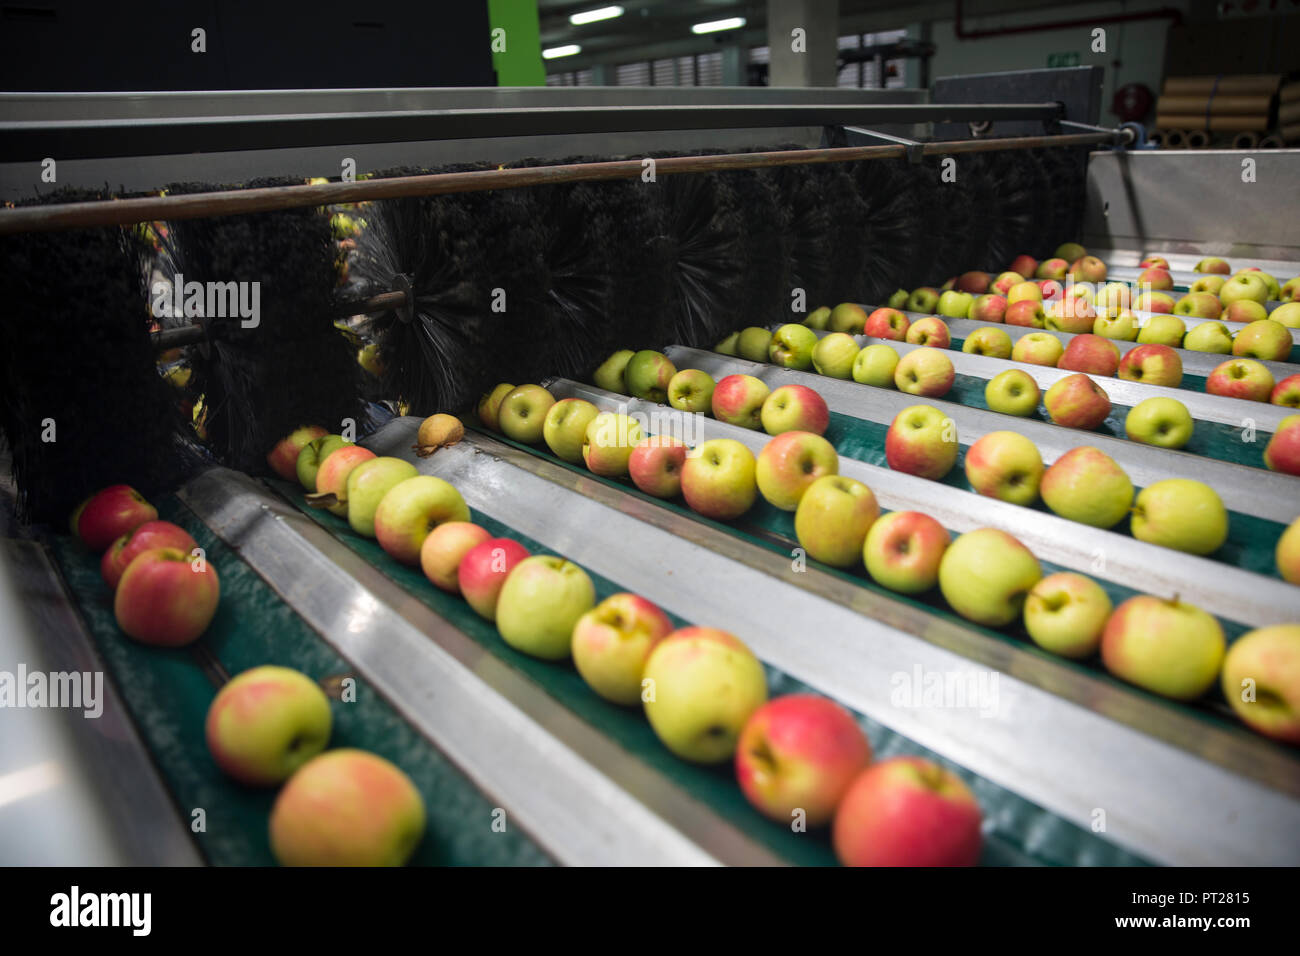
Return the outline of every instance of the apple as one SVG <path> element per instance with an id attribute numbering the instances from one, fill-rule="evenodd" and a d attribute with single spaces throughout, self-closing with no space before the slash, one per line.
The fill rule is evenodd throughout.
<path id="1" fill-rule="evenodd" d="M 660 608 L 644 598 L 630 593 L 617 593 L 605 599 L 583 615 L 573 628 L 571 650 L 575 666 L 585 682 L 601 697 L 616 704 L 630 706 L 641 702 L 642 677 L 646 661 L 654 647 L 673 630 L 673 624 Z"/>
<path id="2" fill-rule="evenodd" d="M 975 321 L 994 323 L 1000 323 L 1004 322 L 1007 306 L 1007 300 L 1003 295 L 990 293 L 980 296 L 973 302 L 968 317 Z"/>
<path id="3" fill-rule="evenodd" d="M 1095 653 L 1100 645 L 1102 634 L 1112 609 L 1112 602 L 1103 588 L 1087 576 L 1070 572 L 1059 572 L 1043 578 L 1030 591 L 1024 606 L 1024 622 L 1031 639 L 1042 648 L 1065 657 L 1080 659 L 1088 657 Z"/>
<path id="4" fill-rule="evenodd" d="M 839 802 L 855 778 L 871 760 L 871 745 L 851 714 L 832 700 L 813 694 L 793 694 L 774 699 L 758 708 L 744 725 L 736 747 L 735 764 L 738 783 L 746 798 L 763 814 L 780 823 L 789 824 L 798 812 L 809 827 L 819 827 L 831 822 Z"/>
<path id="5" fill-rule="evenodd" d="M 769 348 L 773 335 L 768 329 L 750 326 L 740 332 L 737 348 L 740 357 L 752 362 L 765 363 L 769 361 Z"/>
<path id="6" fill-rule="evenodd" d="M 914 405 L 900 411 L 893 420 L 886 436 L 885 448 L 887 463 L 891 469 L 933 480 L 939 480 L 946 476 L 955 463 L 959 448 L 956 423 L 939 409 L 926 405 Z"/>
<path id="7" fill-rule="evenodd" d="M 268 664 L 239 673 L 219 690 L 207 712 L 204 730 L 208 749 L 219 768 L 234 779 L 251 786 L 271 786 L 280 784 L 327 747 L 333 721 L 328 698 L 317 683 L 297 670 Z"/>
<path id="8" fill-rule="evenodd" d="M 365 751 L 347 748 L 324 752 L 308 762 L 290 778 L 277 797 L 270 815 L 270 842 L 275 859 L 283 866 L 404 866 L 424 836 L 426 816 L 423 800 L 410 778 L 389 761 Z"/>
<path id="9" fill-rule="evenodd" d="M 1054 279 L 1039 279 L 1035 280 L 1043 299 L 1045 303 L 1054 301 L 1062 298 L 1064 294 L 1064 288 L 1061 283 Z"/>
<path id="10" fill-rule="evenodd" d="M 731 356 L 736 356 L 738 347 L 739 335 L 738 331 L 730 334 L 716 344 L 712 349 L 716 353 Z M 811 322 L 812 316 L 805 319 L 805 324 L 809 324 L 812 328 Z"/>
<path id="11" fill-rule="evenodd" d="M 1038 261 L 1032 257 L 1024 254 L 1020 254 L 1008 265 L 1008 271 L 1013 272 L 1026 277 L 1035 275 L 1038 267 Z"/>
<path id="12" fill-rule="evenodd" d="M 895 309 L 887 308 L 880 308 L 875 310 L 868 316 L 864 326 L 864 334 L 871 337 L 897 341 L 905 341 L 909 325 L 909 320 L 903 313 Z"/>
<path id="13" fill-rule="evenodd" d="M 563 460 L 574 463 L 582 462 L 582 450 L 588 425 L 600 413 L 595 405 L 583 399 L 565 398 L 552 405 L 545 416 L 542 434 L 547 445 L 554 454 Z"/>
<path id="14" fill-rule="evenodd" d="M 1045 472 L 1040 485 L 1041 498 L 1053 512 L 1062 517 L 1095 527 L 1106 529 L 1113 527 L 1128 515 L 1134 498 L 1133 484 L 1126 473 L 1114 460 L 1098 449 L 1090 446 L 1082 446 L 1072 449 L 1057 459 Z"/>
<path id="15" fill-rule="evenodd" d="M 1172 312 L 1176 303 L 1173 297 L 1167 293 L 1146 291 L 1141 293 L 1134 301 L 1133 308 L 1140 311 L 1167 314 Z"/>
<path id="16" fill-rule="evenodd" d="M 826 327 L 829 332 L 861 334 L 868 314 L 860 305 L 853 303 L 841 303 L 832 310 Z"/>
<path id="17" fill-rule="evenodd" d="M 947 324 L 937 317 L 931 316 L 916 321 L 909 326 L 906 335 L 905 341 L 910 344 L 925 345 L 935 348 L 948 348 L 951 342 L 951 335 Z"/>
<path id="18" fill-rule="evenodd" d="M 1011 337 L 1004 329 L 986 326 L 975 330 L 966 337 L 962 349 L 964 353 L 980 355 L 1002 359 L 1010 359 L 1013 349 L 1013 343 Z"/>
<path id="19" fill-rule="evenodd" d="M 447 522 L 469 522 L 470 512 L 459 491 L 445 480 L 429 475 L 417 475 L 395 483 L 382 498 L 373 516 L 374 535 L 385 552 L 401 563 L 414 566 L 420 563 L 424 541 L 432 530 Z"/>
<path id="20" fill-rule="evenodd" d="M 957 276 L 952 276 L 947 279 L 939 288 L 940 293 L 946 292 L 954 289 L 957 281 Z"/>
<path id="21" fill-rule="evenodd" d="M 906 305 L 907 311 L 929 313 L 934 311 L 940 298 L 939 291 L 931 287 L 921 287 L 912 291 L 907 300 Z"/>
<path id="22" fill-rule="evenodd" d="M 1040 453 L 1032 441 L 1013 431 L 996 431 L 987 433 L 970 446 L 965 457 L 965 473 L 973 489 L 979 494 L 1022 506 L 1030 506 L 1036 501 L 1044 467 Z"/>
<path id="23" fill-rule="evenodd" d="M 1094 306 L 1100 312 L 1117 312 L 1130 309 L 1133 303 L 1131 287 L 1121 282 L 1108 282 L 1097 290 L 1094 297 Z"/>
<path id="24" fill-rule="evenodd" d="M 1005 298 L 1009 293 L 1012 287 L 1026 281 L 1025 276 L 1015 271 L 1005 271 L 997 276 L 990 284 L 988 294 L 995 294 Z"/>
<path id="25" fill-rule="evenodd" d="M 861 384 L 890 388 L 894 387 L 894 376 L 900 359 L 896 350 L 885 343 L 877 343 L 864 347 L 855 358 L 852 371 L 853 380 Z"/>
<path id="26" fill-rule="evenodd" d="M 676 497 L 681 491 L 681 476 L 688 450 L 685 444 L 672 436 L 656 435 L 641 440 L 633 449 L 628 462 L 628 473 L 637 488 L 647 494 L 664 499 Z"/>
<path id="27" fill-rule="evenodd" d="M 1176 348 L 1180 346 L 1186 332 L 1186 327 L 1182 320 L 1172 315 L 1157 315 L 1150 318 L 1139 330 L 1138 336 L 1136 341 L 1140 344 L 1157 344 Z"/>
<path id="28" fill-rule="evenodd" d="M 376 458 L 374 453 L 358 445 L 344 445 L 329 454 L 318 468 L 316 475 L 316 493 L 307 496 L 308 503 L 315 507 L 322 507 L 339 517 L 347 517 L 348 510 L 347 482 L 352 471 L 361 464 Z"/>
<path id="29" fill-rule="evenodd" d="M 1235 358 L 1218 365 L 1206 379 L 1206 392 L 1213 395 L 1264 402 L 1268 400 L 1275 385 L 1271 372 L 1260 362 L 1246 358 Z"/>
<path id="30" fill-rule="evenodd" d="M 1197 555 L 1209 555 L 1220 548 L 1228 536 L 1228 515 L 1218 494 L 1205 483 L 1188 479 L 1175 478 L 1158 481 L 1144 488 L 1138 495 L 1134 504 L 1131 525 L 1133 536 L 1142 541 Z"/>
<path id="31" fill-rule="evenodd" d="M 499 633 L 508 645 L 530 656 L 546 660 L 563 660 L 570 656 L 572 634 L 578 621 L 595 606 L 595 587 L 588 574 L 578 565 L 553 555 L 536 555 L 519 562 L 508 574 L 498 596 L 495 619 Z"/>
<path id="32" fill-rule="evenodd" d="M 1075 300 L 1095 308 L 1095 286 L 1088 282 L 1077 282 L 1069 279 L 1063 293 L 1063 298 Z"/>
<path id="33" fill-rule="evenodd" d="M 1119 350 L 1110 339 L 1089 333 L 1076 335 L 1070 341 L 1057 363 L 1057 367 L 1064 370 L 1109 376 L 1114 376 L 1121 363 Z"/>
<path id="34" fill-rule="evenodd" d="M 1267 317 L 1271 320 L 1291 329 L 1300 329 L 1300 301 L 1289 301 L 1272 310 Z"/>
<path id="35" fill-rule="evenodd" d="M 480 398 L 476 409 L 478 417 L 484 426 L 494 431 L 500 432 L 499 413 L 501 403 L 507 395 L 514 391 L 515 386 L 506 382 L 497 385 L 489 392 L 483 394 Z M 602 383 L 602 370 L 621 353 L 615 353 L 596 373 L 595 384 L 602 388 L 607 388 L 608 382 Z M 618 368 L 618 387 L 607 390 L 623 392 L 621 380 L 622 366 Z"/>
<path id="36" fill-rule="evenodd" d="M 1215 257 L 1206 257 L 1197 262 L 1192 271 L 1199 273 L 1212 273 L 1216 274 L 1229 275 L 1231 271 L 1229 264 L 1223 259 Z"/>
<path id="37" fill-rule="evenodd" d="M 1223 662 L 1221 682 L 1224 696 L 1238 716 L 1252 729 L 1270 738 L 1291 744 L 1300 744 L 1300 624 L 1283 624 L 1254 630 L 1238 638 L 1228 650 Z"/>
<path id="38" fill-rule="evenodd" d="M 148 521 L 134 529 L 130 534 L 119 537 L 104 553 L 101 560 L 101 575 L 110 589 L 116 589 L 123 573 L 135 558 L 146 551 L 158 548 L 173 548 L 188 554 L 199 546 L 192 536 L 182 528 L 169 521 Z"/>
<path id="39" fill-rule="evenodd" d="M 863 560 L 870 575 L 878 584 L 900 593 L 917 594 L 930 590 L 937 584 L 939 567 L 942 557 L 950 542 L 948 532 L 934 518 L 919 512 L 907 511 L 890 513 L 878 518 L 871 526 L 863 545 Z"/>
<path id="40" fill-rule="evenodd" d="M 793 431 L 802 431 L 822 435 L 829 424 L 829 410 L 825 401 L 815 390 L 802 385 L 785 385 L 779 387 L 765 399 L 760 410 L 760 421 L 765 431 L 771 436 Z"/>
<path id="41" fill-rule="evenodd" d="M 798 371 L 806 371 L 812 368 L 812 352 L 818 341 L 816 334 L 810 329 L 804 326 L 795 324 L 787 324 L 780 327 L 773 336 L 769 348 L 769 358 L 772 363 L 781 367 Z"/>
<path id="42" fill-rule="evenodd" d="M 674 631 L 656 645 L 646 661 L 643 680 L 649 682 L 643 695 L 645 713 L 654 732 L 671 752 L 686 761 L 703 764 L 721 763 L 732 758 L 745 723 L 767 700 L 766 678 L 761 664 L 741 641 L 725 631 L 702 627 L 688 627 Z"/>
<path id="43" fill-rule="evenodd" d="M 601 412 L 588 423 L 582 453 L 583 461 L 592 473 L 604 477 L 623 477 L 629 475 L 630 459 L 634 449 L 644 436 L 639 422 L 628 416 L 611 412 Z"/>
<path id="44" fill-rule="evenodd" d="M 984 397 L 989 409 L 996 412 L 1024 417 L 1032 415 L 1038 407 L 1040 396 L 1038 385 L 1030 375 L 1021 369 L 1008 369 L 991 378 L 985 387 Z"/>
<path id="45" fill-rule="evenodd" d="M 300 426 L 287 436 L 278 441 L 266 457 L 267 464 L 277 476 L 287 481 L 297 481 L 296 465 L 298 456 L 302 448 L 314 439 L 323 437 L 328 434 L 326 430 L 318 426 Z"/>
<path id="46" fill-rule="evenodd" d="M 908 291 L 900 288 L 893 293 L 887 300 L 886 305 L 891 308 L 898 309 L 902 309 L 906 307 L 910 295 Z"/>
<path id="47" fill-rule="evenodd" d="M 1256 267 L 1251 267 L 1239 271 L 1253 274 L 1265 282 L 1267 290 L 1267 299 L 1276 301 L 1282 298 L 1281 292 L 1278 281 L 1271 275 L 1262 271 Z"/>
<path id="48" fill-rule="evenodd" d="M 1226 306 L 1220 316 L 1223 321 L 1236 323 L 1247 324 L 1268 318 L 1269 312 L 1263 304 L 1249 299 L 1241 299 L 1231 303 Z"/>
<path id="49" fill-rule="evenodd" d="M 802 431 L 788 431 L 778 435 L 766 444 L 757 458 L 755 474 L 758 490 L 767 501 L 781 510 L 795 511 L 806 489 L 821 476 L 838 474 L 838 456 L 833 446 L 818 434 Z"/>
<path id="50" fill-rule="evenodd" d="M 424 538 L 420 553 L 420 566 L 427 579 L 441 590 L 454 594 L 460 594 L 459 570 L 462 560 L 473 548 L 492 538 L 491 533 L 485 529 L 467 521 L 448 521 L 437 526 Z"/>
<path id="51" fill-rule="evenodd" d="M 803 322 L 807 326 L 812 329 L 820 331 L 827 330 L 832 312 L 830 307 L 822 306 L 807 315 Z"/>
<path id="52" fill-rule="evenodd" d="M 1226 281 L 1220 291 L 1219 296 L 1221 303 L 1225 306 L 1240 300 L 1246 300 L 1253 301 L 1262 305 L 1269 300 L 1269 288 L 1266 282 L 1260 275 L 1246 272 L 1237 274 Z"/>
<path id="53" fill-rule="evenodd" d="M 993 278 L 988 273 L 980 271 L 969 271 L 958 276 L 954 289 L 960 292 L 969 293 L 979 296 L 986 293 Z"/>
<path id="54" fill-rule="evenodd" d="M 529 556 L 527 550 L 515 540 L 504 538 L 490 538 L 475 545 L 463 554 L 457 567 L 457 583 L 461 593 L 474 611 L 487 620 L 495 620 L 499 595 L 506 580 L 512 569 Z"/>
<path id="55" fill-rule="evenodd" d="M 1129 410 L 1125 420 L 1125 433 L 1130 440 L 1169 449 L 1183 448 L 1190 440 L 1194 431 L 1194 422 L 1190 413 L 1182 402 L 1168 397 L 1155 397 L 1145 399 Z"/>
<path id="56" fill-rule="evenodd" d="M 1124 380 L 1141 382 L 1145 384 L 1169 387 L 1177 387 L 1182 383 L 1183 371 L 1182 362 L 1177 351 L 1167 346 L 1148 344 L 1137 346 L 1126 353 L 1119 365 L 1119 377 Z"/>
<path id="57" fill-rule="evenodd" d="M 1199 697 L 1214 684 L 1224 657 L 1225 639 L 1219 622 L 1205 611 L 1175 599 L 1167 600 L 1147 594 L 1128 599 L 1116 608 L 1104 629 L 1101 646 L 1103 664 L 1112 674 L 1155 693 L 1178 700 L 1192 700 Z"/>
<path id="58" fill-rule="evenodd" d="M 1112 314 L 1100 315 L 1094 320 L 1092 333 L 1112 340 L 1131 341 L 1136 339 L 1138 329 L 1136 316 L 1131 310 L 1121 309 Z"/>
<path id="59" fill-rule="evenodd" d="M 1064 281 L 1069 271 L 1069 263 L 1065 258 L 1053 257 L 1041 262 L 1035 272 L 1035 278 L 1059 281 Z"/>
<path id="60" fill-rule="evenodd" d="M 937 348 L 922 347 L 909 352 L 901 358 L 894 375 L 895 386 L 905 393 L 921 397 L 940 397 L 950 390 L 955 379 L 955 372 L 951 359 Z"/>
<path id="61" fill-rule="evenodd" d="M 144 644 L 166 647 L 179 647 L 196 641 L 207 628 L 216 612 L 220 593 L 218 576 L 212 564 L 199 556 L 170 546 L 143 551 L 132 560 L 120 578 L 114 598 L 114 613 L 118 626 L 130 637 Z"/>
<path id="62" fill-rule="evenodd" d="M 158 512 L 140 493 L 128 485 L 118 484 L 103 489 L 83 501 L 72 515 L 71 529 L 92 552 L 101 553 L 120 537 L 128 535 L 144 523 L 157 520 Z"/>
<path id="63" fill-rule="evenodd" d="M 411 448 L 421 458 L 429 457 L 442 448 L 452 446 L 463 439 L 465 431 L 463 423 L 455 416 L 442 413 L 426 416 L 421 422 L 417 430 L 416 442 Z"/>
<path id="64" fill-rule="evenodd" d="M 738 517 L 748 511 L 757 497 L 756 462 L 752 452 L 743 444 L 732 439 L 711 439 L 700 444 L 688 453 L 681 474 L 682 494 L 689 508 L 704 516 L 720 520 L 728 520 Z"/>
<path id="65" fill-rule="evenodd" d="M 295 466 L 296 477 L 299 483 L 306 492 L 314 494 L 317 490 L 317 474 L 321 465 L 332 452 L 351 443 L 339 435 L 327 435 L 312 440 L 300 450 Z"/>
<path id="66" fill-rule="evenodd" d="M 1290 355 L 1292 344 L 1291 331 L 1281 324 L 1268 319 L 1264 319 L 1249 324 L 1235 334 L 1233 341 L 1233 355 L 1241 357 L 1251 358 L 1267 361 L 1285 361 Z"/>
<path id="67" fill-rule="evenodd" d="M 379 507 L 387 493 L 399 484 L 418 475 L 416 467 L 403 459 L 383 456 L 363 461 L 348 473 L 346 491 L 347 515 L 349 525 L 356 533 L 368 537 L 376 537 L 375 521 Z M 413 564 L 418 553 L 418 543 L 411 551 L 409 539 L 404 547 L 395 542 L 403 533 L 389 527 L 390 538 L 403 554 L 410 553 L 409 563 Z M 403 506 L 397 508 L 395 515 L 400 515 L 399 526 L 409 520 L 416 509 L 403 497 Z M 412 530 L 409 537 L 419 536 L 419 542 L 423 540 L 422 533 Z M 469 518 L 466 510 L 464 517 Z"/>
<path id="68" fill-rule="evenodd" d="M 627 394 L 627 387 L 625 379 L 625 371 L 632 358 L 636 353 L 628 349 L 624 349 L 613 352 L 593 373 L 593 383 L 598 387 L 607 391 L 623 394 Z M 503 388 L 499 385 L 497 389 Z"/>
<path id="69" fill-rule="evenodd" d="M 1202 292 L 1190 292 L 1177 300 L 1173 311 L 1175 315 L 1199 318 L 1216 319 L 1221 315 L 1222 308 L 1217 296 Z"/>
<path id="70" fill-rule="evenodd" d="M 1232 334 L 1224 324 L 1216 321 L 1200 323 L 1188 331 L 1183 340 L 1181 348 L 1206 353 L 1231 354 L 1233 345 Z"/>
<path id="71" fill-rule="evenodd" d="M 1052 303 L 1046 314 L 1044 325 L 1047 330 L 1078 334 L 1090 334 L 1097 316 L 1090 303 L 1081 298 L 1068 297 Z"/>
<path id="72" fill-rule="evenodd" d="M 1271 470 L 1293 475 L 1300 475 L 1300 414 L 1288 416 L 1281 421 L 1265 449 L 1264 460 L 1267 467 Z"/>
<path id="73" fill-rule="evenodd" d="M 976 623 L 991 627 L 1001 627 L 1019 618 L 1028 593 L 1043 576 L 1038 560 L 1018 539 L 1003 531 L 992 528 L 980 528 L 958 536 L 944 553 L 939 569 L 939 586 L 944 597 L 958 614 Z"/>
<path id="74" fill-rule="evenodd" d="M 923 758 L 901 755 L 871 765 L 853 781 L 841 801 L 833 820 L 832 841 L 838 859 L 845 866 L 974 866 L 979 860 L 981 844 L 981 810 L 974 796 L 955 774 Z"/>
<path id="75" fill-rule="evenodd" d="M 1043 300 L 1042 290 L 1036 282 L 1030 281 L 1026 281 L 1013 285 L 1007 293 L 1008 313 L 1010 312 L 1011 307 L 1021 302 L 1035 302 L 1041 304 Z"/>
<path id="76" fill-rule="evenodd" d="M 357 363 L 368 373 L 378 379 L 383 376 L 385 367 L 381 356 L 380 356 L 378 343 L 371 342 L 365 345 L 357 351 L 356 356 Z"/>
<path id="77" fill-rule="evenodd" d="M 670 380 L 667 393 L 668 402 L 673 408 L 690 413 L 706 413 L 711 410 L 712 396 L 717 383 L 708 373 L 697 369 L 685 369 L 677 372 Z"/>
<path id="78" fill-rule="evenodd" d="M 813 366 L 817 373 L 829 377 L 845 380 L 851 378 L 854 362 L 860 350 L 856 341 L 851 335 L 840 332 L 833 332 L 819 340 L 812 353 Z"/>
<path id="79" fill-rule="evenodd" d="M 850 568 L 862 561 L 864 544 L 868 531 L 879 515 L 879 508 L 872 490 L 861 482 L 836 474 L 821 476 L 808 485 L 798 503 L 794 522 L 797 541 L 810 558 L 835 567 Z"/>
<path id="80" fill-rule="evenodd" d="M 1106 279 L 1108 272 L 1106 264 L 1095 256 L 1082 256 L 1071 263 L 1069 275 L 1077 281 L 1096 283 L 1102 282 Z"/>
<path id="81" fill-rule="evenodd" d="M 1054 255 L 1069 262 L 1073 262 L 1087 256 L 1086 249 L 1080 244 L 1076 242 L 1067 242 L 1060 245 L 1057 249 Z"/>
<path id="82" fill-rule="evenodd" d="M 764 404 L 770 393 L 769 387 L 756 377 L 739 374 L 731 374 L 718 381 L 711 400 L 711 410 L 716 419 L 725 423 L 756 430 L 762 428 L 761 413 Z"/>
<path id="83" fill-rule="evenodd" d="M 963 319 L 968 315 L 975 301 L 974 296 L 969 293 L 950 290 L 942 294 L 937 304 L 938 315 L 950 318 Z"/>
<path id="84" fill-rule="evenodd" d="M 1148 268 L 1159 268 L 1168 271 L 1170 267 L 1168 261 L 1163 257 L 1156 255 L 1150 255 L 1143 258 L 1139 264 L 1139 268 L 1147 269 Z"/>
<path id="85" fill-rule="evenodd" d="M 652 350 L 642 350 L 635 353 L 627 364 L 624 375 L 628 394 L 640 399 L 663 404 L 667 399 L 668 386 L 677 370 L 671 361 L 660 352 Z M 810 330 L 803 330 L 811 335 Z"/>
<path id="86" fill-rule="evenodd" d="M 1059 380 L 1051 386 L 1044 395 L 1043 402 L 1053 422 L 1063 426 L 1088 430 L 1097 428 L 1110 415 L 1111 403 L 1104 390 L 1086 374 L 1077 373 Z"/>
<path id="87" fill-rule="evenodd" d="M 1270 395 L 1270 403 L 1285 407 L 1300 408 L 1300 374 L 1293 374 L 1277 383 Z"/>
<path id="88" fill-rule="evenodd" d="M 543 387 L 531 384 L 518 387 L 505 396 L 498 409 L 498 424 L 502 433 L 513 440 L 527 444 L 538 444 L 542 442 L 547 414 L 556 401 L 553 395 Z"/>
<path id="89" fill-rule="evenodd" d="M 1014 343 L 1011 357 L 1013 361 L 1055 368 L 1064 352 L 1064 347 L 1058 336 L 1045 332 L 1033 332 L 1023 336 Z"/>
<path id="90" fill-rule="evenodd" d="M 1217 297 L 1226 281 L 1226 276 L 1218 274 L 1205 275 L 1198 279 L 1189 286 L 1189 291 L 1195 293 L 1208 293 Z"/>
<path id="91" fill-rule="evenodd" d="M 1300 277 L 1295 277 L 1288 280 L 1280 287 L 1279 294 L 1280 300 L 1284 302 L 1300 301 Z"/>
<path id="92" fill-rule="evenodd" d="M 1166 291 L 1174 289 L 1174 283 L 1170 272 L 1165 268 L 1154 266 L 1145 269 L 1138 277 L 1139 286 L 1147 290 Z"/>

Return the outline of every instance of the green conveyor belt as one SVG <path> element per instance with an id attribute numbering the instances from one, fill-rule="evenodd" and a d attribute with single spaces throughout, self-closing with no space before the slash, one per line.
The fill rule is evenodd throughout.
<path id="1" fill-rule="evenodd" d="M 375 541 L 354 534 L 343 519 L 305 506 L 300 489 L 275 481 L 276 489 L 339 540 L 500 659 L 522 672 L 568 709 L 619 743 L 623 748 L 686 789 L 740 829 L 757 838 L 782 858 L 801 865 L 829 865 L 835 862 L 825 830 L 798 834 L 765 818 L 747 803 L 735 782 L 731 764 L 705 768 L 678 760 L 660 744 L 639 709 L 618 707 L 601 699 L 587 687 L 571 664 L 541 661 L 511 649 L 500 637 L 494 625 L 477 616 L 462 599 L 434 588 L 418 569 L 403 566 L 387 556 Z M 985 848 L 980 861 L 985 865 L 1144 865 L 1146 861 L 988 781 L 958 767 L 953 767 L 976 792 L 985 813 Z M 952 766 L 948 761 L 866 717 L 857 715 L 878 757 L 916 753 Z M 471 519 L 495 534 L 516 539 L 533 553 L 550 553 L 550 549 L 475 510 Z M 771 696 L 811 691 L 797 680 L 770 667 L 767 671 Z M 625 588 L 588 570 L 600 599 Z M 693 623 L 671 615 L 676 626 Z"/>
<path id="2" fill-rule="evenodd" d="M 206 811 L 206 831 L 193 834 L 206 860 L 216 865 L 272 865 L 267 826 L 276 790 L 246 788 L 222 774 L 209 756 L 204 737 L 205 716 L 216 691 L 190 650 L 146 647 L 127 638 L 115 625 L 110 592 L 99 575 L 99 560 L 66 534 L 52 539 L 50 545 L 81 613 L 185 823 L 197 807 Z M 391 760 L 410 776 L 424 798 L 429 826 L 411 862 L 426 865 L 546 865 L 552 861 L 520 831 L 492 832 L 492 803 L 358 675 L 356 702 L 331 701 L 334 723 L 330 747 L 361 747 Z M 352 669 L 250 568 L 177 499 L 171 496 L 156 503 L 162 518 L 179 524 L 194 536 L 219 574 L 222 602 L 202 642 L 232 675 L 262 664 L 277 664 L 297 669 L 316 679 L 353 673 Z"/>

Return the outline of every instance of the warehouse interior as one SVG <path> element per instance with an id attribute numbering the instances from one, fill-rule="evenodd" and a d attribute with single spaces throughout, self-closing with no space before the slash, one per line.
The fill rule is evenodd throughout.
<path id="1" fill-rule="evenodd" d="M 9 281 L 0 328 L 0 865 L 51 867 L 492 866 L 1255 867 L 1300 865 L 1300 7 L 1277 0 L 1141 0 L 1089 3 L 995 0 L 482 0 L 450 4 L 127 5 L 27 0 L 0 9 L 0 266 Z"/>

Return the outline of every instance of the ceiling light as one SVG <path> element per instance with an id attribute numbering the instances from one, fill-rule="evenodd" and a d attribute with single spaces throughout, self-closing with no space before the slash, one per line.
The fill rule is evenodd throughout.
<path id="1" fill-rule="evenodd" d="M 745 26 L 747 20 L 743 17 L 733 17 L 720 20 L 700 23 L 696 24 L 691 27 L 692 32 L 696 34 L 702 34 L 738 28 Z"/>
<path id="2" fill-rule="evenodd" d="M 575 55 L 581 52 L 581 47 L 575 43 L 542 50 L 542 55 L 544 59 L 551 59 Z"/>
<path id="3" fill-rule="evenodd" d="M 583 25 L 622 16 L 625 9 L 621 6 L 613 5 L 573 14 L 569 18 L 571 25 Z"/>

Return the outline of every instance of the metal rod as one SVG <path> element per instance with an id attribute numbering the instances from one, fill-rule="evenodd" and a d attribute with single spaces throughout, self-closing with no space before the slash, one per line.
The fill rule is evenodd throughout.
<path id="1" fill-rule="evenodd" d="M 571 182 L 634 179 L 643 175 L 643 159 L 449 173 L 375 179 L 354 182 L 288 186 L 0 209 L 0 235 L 112 226 L 127 226 L 141 223 L 244 214 L 345 203 L 504 189 Z M 906 147 L 899 145 L 879 145 L 662 158 L 654 161 L 657 175 L 899 158 L 905 157 Z M 942 155 L 1062 146 L 1077 146 L 1116 142 L 1120 131 L 926 143 L 922 149 L 924 155 Z"/>

